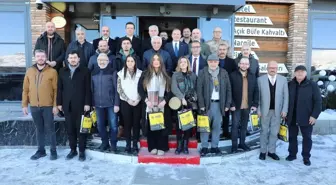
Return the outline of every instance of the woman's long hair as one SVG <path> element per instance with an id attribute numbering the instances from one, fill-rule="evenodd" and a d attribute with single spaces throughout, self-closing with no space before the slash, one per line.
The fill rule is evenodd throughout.
<path id="1" fill-rule="evenodd" d="M 166 72 L 165 65 L 163 61 L 161 56 L 158 54 L 154 54 L 151 59 L 150 64 L 148 66 L 147 72 L 145 74 L 143 84 L 144 89 L 147 89 L 147 86 L 150 82 L 154 73 L 157 73 L 159 76 L 161 73 L 166 82 L 166 91 L 170 91 L 170 78 L 168 74 Z M 155 72 L 155 68 L 153 67 L 153 63 L 155 55 L 156 57 L 157 55 L 159 62 L 160 60 L 160 66 L 158 72 Z"/>
<path id="2" fill-rule="evenodd" d="M 189 59 L 185 56 L 183 56 L 179 58 L 176 69 L 175 71 L 178 72 L 182 72 L 182 69 L 180 68 L 180 64 L 182 60 L 182 59 L 186 59 L 187 61 L 187 73 L 191 72 L 191 67 Z"/>
<path id="3" fill-rule="evenodd" d="M 133 70 L 133 74 L 131 74 L 131 78 L 133 78 L 135 75 L 137 71 L 136 59 L 132 56 L 130 55 L 129 54 L 126 58 L 124 65 L 124 69 L 123 67 L 124 71 L 124 80 L 126 78 L 127 72 L 128 71 L 127 62 L 128 58 L 132 58 L 133 59 L 135 64 Z"/>

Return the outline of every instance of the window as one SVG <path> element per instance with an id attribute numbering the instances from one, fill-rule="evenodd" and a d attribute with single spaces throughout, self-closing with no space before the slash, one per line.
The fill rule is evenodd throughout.
<path id="1" fill-rule="evenodd" d="M 108 26 L 110 29 L 110 37 L 114 39 L 116 37 L 122 37 L 126 35 L 125 30 L 125 26 L 127 22 L 132 22 L 135 24 L 136 24 L 135 19 L 134 17 L 117 17 L 114 19 L 111 18 L 111 16 L 103 16 L 102 19 L 101 27 L 104 26 Z"/>
<path id="2" fill-rule="evenodd" d="M 22 4 L 4 5 L 0 3 L 0 60 L 0 101 L 20 101 L 21 99 L 23 80 L 26 69 L 27 63 L 27 57 L 32 55 L 25 52 L 32 46 L 25 45 L 32 39 L 26 36 L 28 31 L 27 27 L 29 23 L 26 21 L 31 18 L 29 18 L 29 14 L 27 12 L 29 5 Z M 31 37 L 31 34 L 28 35 Z"/>
<path id="3" fill-rule="evenodd" d="M 311 56 L 311 65 L 318 71 L 314 72 L 312 70 L 312 76 L 317 72 L 322 69 L 327 70 L 333 68 L 335 68 L 336 64 L 336 58 L 335 60 L 336 52 L 336 36 L 335 32 L 336 28 L 336 15 L 332 14 L 313 14 L 311 17 L 311 39 L 312 37 L 311 43 L 312 47 Z"/>

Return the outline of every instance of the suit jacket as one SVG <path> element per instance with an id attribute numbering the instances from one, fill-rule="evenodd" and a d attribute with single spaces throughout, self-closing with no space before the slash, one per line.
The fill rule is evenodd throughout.
<path id="1" fill-rule="evenodd" d="M 134 36 L 133 36 L 131 44 L 132 44 L 132 47 L 138 57 L 139 56 L 141 58 L 143 53 L 142 50 L 142 41 L 138 38 Z M 120 51 L 121 47 L 121 39 L 118 39 L 117 43 L 118 41 L 116 52 L 117 54 Z"/>
<path id="2" fill-rule="evenodd" d="M 167 43 L 164 47 L 164 51 L 165 50 L 170 54 L 173 64 L 173 71 L 175 71 L 178 61 L 179 58 L 183 56 L 185 56 L 189 54 L 189 50 L 188 45 L 182 42 L 179 42 L 179 45 L 178 56 L 175 55 L 174 47 L 176 46 L 173 46 L 173 42 L 169 42 L 171 43 Z"/>
<path id="3" fill-rule="evenodd" d="M 201 54 L 199 60 L 199 67 L 198 65 L 199 69 L 199 74 L 201 70 L 205 67 L 207 67 L 207 62 L 204 58 L 204 56 L 203 58 Z M 192 61 L 193 58 L 191 54 L 189 57 L 188 55 L 188 58 L 190 62 L 190 67 L 192 68 L 193 59 Z"/>
<path id="4" fill-rule="evenodd" d="M 108 43 L 109 49 L 111 53 L 115 55 L 117 51 L 117 43 L 114 39 L 110 38 L 109 37 Z M 94 50 L 97 50 L 98 48 L 99 41 L 103 40 L 102 39 L 102 37 L 98 38 L 94 40 L 93 39 L 93 44 Z"/>
<path id="5" fill-rule="evenodd" d="M 281 114 L 281 112 L 288 112 L 288 100 L 289 102 L 288 86 L 287 79 L 281 75 L 277 75 L 276 77 L 275 98 L 275 116 L 279 118 L 280 118 Z M 259 106 L 258 111 L 263 117 L 267 116 L 267 115 L 269 111 L 271 94 L 270 96 L 269 79 L 267 74 L 258 78 L 259 98 Z"/>

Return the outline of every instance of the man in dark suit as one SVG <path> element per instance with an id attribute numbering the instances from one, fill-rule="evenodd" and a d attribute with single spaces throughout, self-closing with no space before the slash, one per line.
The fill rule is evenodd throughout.
<path id="1" fill-rule="evenodd" d="M 227 71 L 229 75 L 234 71 L 235 71 L 239 68 L 238 67 L 236 63 L 235 60 L 228 56 L 231 54 L 230 49 L 230 45 L 229 47 L 228 43 L 221 43 L 217 49 L 216 49 L 218 53 L 219 59 L 219 66 Z M 223 116 L 223 121 L 222 125 L 223 131 L 223 136 L 226 138 L 230 138 L 229 129 L 229 120 L 230 112 L 232 111 L 227 111 L 226 113 L 225 111 L 225 116 Z M 226 42 L 225 40 L 224 42 Z"/>
<path id="2" fill-rule="evenodd" d="M 191 64 L 191 68 L 192 72 L 193 72 L 197 75 L 198 75 L 200 70 L 207 66 L 207 61 L 202 57 L 201 52 L 201 43 L 198 41 L 192 41 L 191 46 L 191 55 L 188 57 Z"/>
<path id="3" fill-rule="evenodd" d="M 131 45 L 133 49 L 137 56 L 141 57 L 142 55 L 141 40 L 137 37 L 134 35 L 135 27 L 134 23 L 132 22 L 127 22 L 125 26 L 126 31 L 126 35 L 125 37 L 129 38 L 131 41 Z M 123 40 L 123 38 L 120 38 L 118 41 L 116 53 L 120 52 L 120 49 L 122 49 L 121 45 Z"/>
<path id="4" fill-rule="evenodd" d="M 87 134 L 80 133 L 81 121 L 81 117 L 84 113 L 90 111 L 91 99 L 91 76 L 88 68 L 79 65 L 80 57 L 79 59 L 79 54 L 77 51 L 73 51 L 68 54 L 68 65 L 61 69 L 59 75 L 58 82 L 57 105 L 59 110 L 64 112 L 65 120 L 69 139 L 69 143 L 71 151 L 67 156 L 66 159 L 71 159 L 77 155 L 77 138 L 79 143 L 79 160 L 82 161 L 86 160 L 85 154 L 85 150 L 86 144 Z"/>
<path id="5" fill-rule="evenodd" d="M 94 40 L 93 41 L 94 50 L 97 50 L 98 49 L 98 45 L 100 40 L 106 40 L 108 43 L 109 49 L 111 53 L 115 55 L 117 47 L 117 43 L 114 39 L 110 38 L 110 32 L 109 27 L 105 26 L 103 26 L 101 31 L 102 33 L 102 37 L 98 38 Z"/>
<path id="6" fill-rule="evenodd" d="M 172 32 L 172 36 L 173 40 L 172 42 L 166 44 L 164 48 L 170 55 L 172 59 L 173 65 L 173 71 L 175 71 L 177 64 L 178 60 L 180 57 L 188 55 L 189 51 L 189 49 L 188 45 L 180 41 L 181 37 L 181 32 L 179 29 L 175 28 Z"/>

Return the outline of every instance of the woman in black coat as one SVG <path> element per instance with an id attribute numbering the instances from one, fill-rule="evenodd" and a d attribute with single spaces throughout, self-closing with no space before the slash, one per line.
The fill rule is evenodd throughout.
<path id="1" fill-rule="evenodd" d="M 143 72 L 139 80 L 138 87 L 138 92 L 145 103 L 142 111 L 142 115 L 143 121 L 142 126 L 144 135 L 147 135 L 148 145 L 148 151 L 155 155 L 164 155 L 164 152 L 169 150 L 168 143 L 168 137 L 170 133 L 172 128 L 170 110 L 168 103 L 171 97 L 170 86 L 170 78 L 167 74 L 165 68 L 162 58 L 157 54 L 152 56 L 150 64 L 145 72 Z M 165 129 L 156 131 L 151 131 L 148 118 L 148 113 L 152 112 L 153 110 L 156 111 L 155 109 L 157 109 L 164 112 L 164 123 Z"/>

